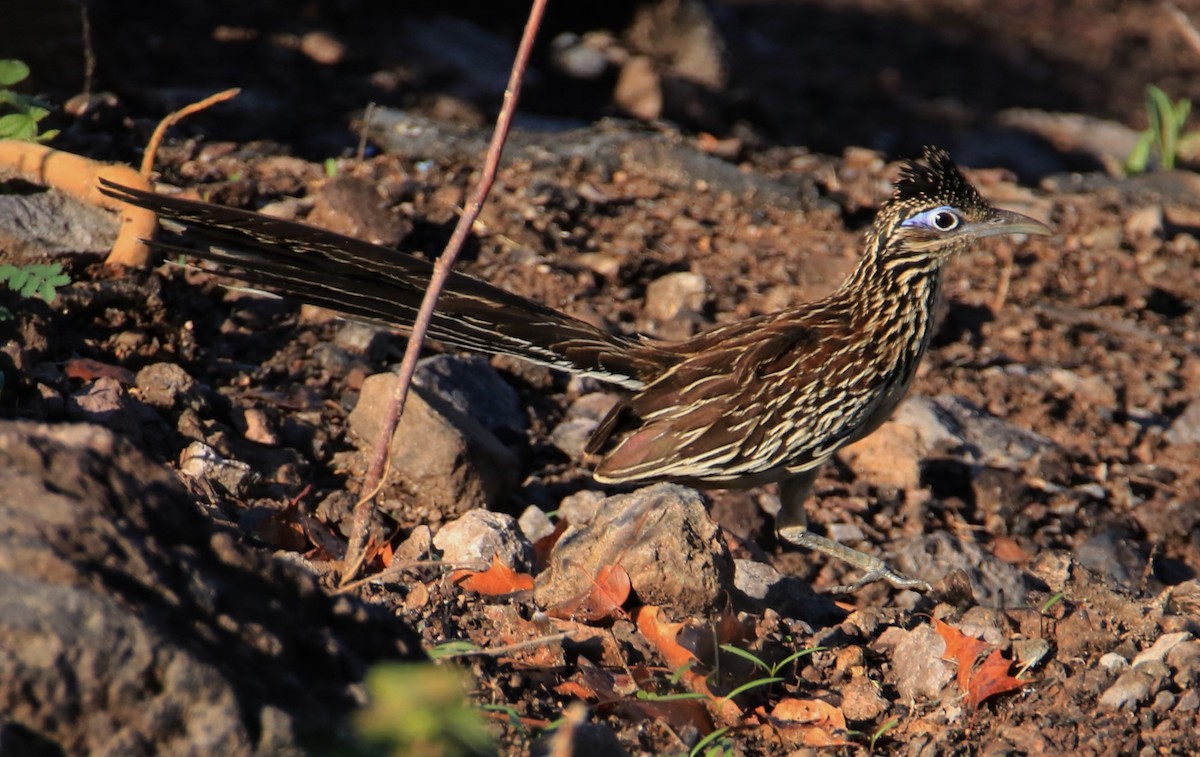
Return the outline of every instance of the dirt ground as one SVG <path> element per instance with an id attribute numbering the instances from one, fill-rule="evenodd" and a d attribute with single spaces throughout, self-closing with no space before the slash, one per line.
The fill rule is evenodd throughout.
<path id="1" fill-rule="evenodd" d="M 940 582 L 941 598 L 875 586 L 834 598 L 818 593 L 854 577 L 843 566 L 780 547 L 771 528 L 772 489 L 708 493 L 727 558 L 765 564 L 792 578 L 786 602 L 740 597 L 687 614 L 635 598 L 608 612 L 556 614 L 529 591 L 499 598 L 464 589 L 428 565 L 359 586 L 353 599 L 405 621 L 431 650 L 456 640 L 514 652 L 463 658 L 502 753 L 530 753 L 546 731 L 580 754 L 688 754 L 709 733 L 701 754 L 781 754 L 825 748 L 851 754 L 1198 754 L 1200 743 L 1200 177 L 1187 169 L 1126 177 L 1114 172 L 1145 123 L 1144 86 L 1155 83 L 1174 97 L 1200 96 L 1200 52 L 1162 4 L 1140 2 L 740 2 L 611 4 L 585 12 L 553 1 L 512 146 L 461 268 L 509 290 L 619 331 L 671 338 L 822 296 L 853 268 L 864 231 L 905 159 L 930 142 L 946 146 L 992 202 L 1048 221 L 1054 237 L 994 241 L 962 256 L 950 267 L 943 318 L 902 417 L 824 470 L 808 507 L 814 527 Z M 91 107 L 81 115 L 55 113 L 59 149 L 135 164 L 157 118 L 218 88 L 242 86 L 240 98 L 177 126 L 158 157 L 157 180 L 207 200 L 350 228 L 360 220 L 325 182 L 364 179 L 352 196 L 384 209 L 357 231 L 431 257 L 442 249 L 475 175 L 526 10 L 520 2 L 436 5 L 367 2 L 139 4 L 89 3 L 96 65 Z M 101 422 L 186 485 L 207 517 L 255 551 L 293 553 L 333 593 L 332 554 L 343 541 L 364 458 L 348 419 L 369 377 L 399 360 L 403 337 L 353 328 L 323 312 L 224 290 L 212 274 L 169 265 L 115 272 L 78 249 L 56 253 L 75 280 L 51 306 L 0 297 L 16 318 L 0 324 L 3 419 Z M 516 473 L 492 508 L 518 517 L 531 505 L 551 513 L 599 486 L 565 439 L 571 421 L 592 412 L 601 385 L 498 359 L 491 362 L 519 399 L 520 430 L 502 438 Z M 79 94 L 83 56 L 74 4 L 25 5 L 0 33 L 0 55 L 30 62 L 33 90 L 57 104 Z M 413 486 L 394 480 L 381 492 L 381 534 L 398 554 L 424 523 L 437 528 L 463 514 L 433 507 Z M 196 440 L 250 466 L 258 478 L 233 492 L 185 476 L 185 450 Z M 163 405 L 148 400 L 140 370 L 177 365 L 202 400 Z M 714 651 L 713 639 L 773 662 L 818 647 L 776 671 L 777 680 L 722 698 L 757 675 L 742 656 Z M 430 141 L 418 144 L 387 134 L 388 119 L 434 118 Z M 370 101 L 381 109 L 365 159 L 355 159 L 361 110 Z M 115 376 L 123 399 L 101 413 L 82 401 Z M 654 289 L 663 279 L 701 284 L 680 302 Z M 918 408 L 942 419 L 951 439 L 932 440 Z M 0 260 L 16 259 L 18 231 L 6 230 Z M 568 707 L 580 699 L 590 707 L 586 727 Z M 383 572 L 391 551 L 379 553 L 367 572 Z M 1200 2 L 1178 6 L 1200 24 Z M 617 146 L 589 155 L 580 144 Z"/>

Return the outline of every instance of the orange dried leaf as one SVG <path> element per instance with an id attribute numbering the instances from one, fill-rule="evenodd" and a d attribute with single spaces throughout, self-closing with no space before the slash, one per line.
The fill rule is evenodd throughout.
<path id="1" fill-rule="evenodd" d="M 516 572 L 501 563 L 498 556 L 494 555 L 491 566 L 485 571 L 460 570 L 453 573 L 451 577 L 453 582 L 464 589 L 488 596 L 504 595 L 523 590 L 532 590 L 534 581 L 531 575 Z"/>
<path id="2" fill-rule="evenodd" d="M 649 701 L 631 700 L 623 702 L 620 709 L 626 711 L 631 721 L 638 722 L 665 722 L 677 731 L 690 727 L 695 729 L 702 735 L 706 735 L 712 731 L 714 726 L 712 717 L 701 700 L 693 699 L 691 700 L 659 701 Z"/>
<path id="3" fill-rule="evenodd" d="M 1000 650 L 996 648 L 972 674 L 966 691 L 967 695 L 967 706 L 973 709 L 987 699 L 998 694 L 1018 689 L 1023 685 L 1022 681 L 1009 675 L 1010 662 L 1001 655 Z"/>
<path id="4" fill-rule="evenodd" d="M 1032 561 L 1033 555 L 1026 551 L 1015 538 L 1004 536 L 996 536 L 991 547 L 992 554 L 998 559 L 1011 565 L 1024 565 Z"/>
<path id="5" fill-rule="evenodd" d="M 845 716 L 840 708 L 820 699 L 801 699 L 789 698 L 781 701 L 773 709 L 768 717 L 772 725 L 791 745 L 815 747 L 833 746 L 849 744 Z"/>
<path id="6" fill-rule="evenodd" d="M 667 622 L 662 616 L 661 608 L 653 606 L 643 606 L 637 614 L 637 626 L 639 631 L 662 656 L 670 668 L 676 669 L 696 662 L 697 658 L 688 650 L 677 643 L 676 639 L 684 624 Z"/>
<path id="7" fill-rule="evenodd" d="M 631 590 L 630 580 L 626 571 L 619 565 L 606 565 L 600 569 L 588 589 L 583 595 L 547 609 L 547 614 L 555 618 L 576 620 L 591 622 L 613 617 L 621 613 L 621 607 L 628 598 Z"/>
<path id="8" fill-rule="evenodd" d="M 127 386 L 136 385 L 136 378 L 132 372 L 125 368 L 100 362 L 89 358 L 72 358 L 64 365 L 64 374 L 69 378 L 84 381 L 89 381 L 104 377 L 110 377 Z"/>
<path id="9" fill-rule="evenodd" d="M 555 686 L 553 690 L 557 693 L 561 695 L 578 699 L 595 701 L 600 698 L 597 692 L 586 687 L 582 683 L 572 680 L 567 680 Z"/>
<path id="10" fill-rule="evenodd" d="M 683 669 L 679 677 L 680 683 L 692 691 L 708 697 L 707 707 L 711 708 L 717 720 L 724 725 L 735 725 L 742 717 L 742 710 L 730 699 L 715 696 L 710 689 L 704 673 L 693 668 L 698 659 L 692 652 L 678 643 L 677 638 L 686 624 L 666 622 L 662 617 L 660 607 L 644 606 L 638 612 L 636 620 L 638 630 L 666 661 L 668 667 L 674 670 Z"/>
<path id="11" fill-rule="evenodd" d="M 963 691 L 967 691 L 970 678 L 975 661 L 982 652 L 988 645 L 983 641 L 966 635 L 957 629 L 935 618 L 933 622 L 934 628 L 946 643 L 946 650 L 943 655 L 943 659 L 954 661 L 958 664 L 957 680 L 960 687 Z"/>
<path id="12" fill-rule="evenodd" d="M 548 564 L 549 556 L 557 542 L 561 536 L 570 525 L 564 520 L 560 519 L 555 525 L 554 530 L 549 534 L 537 540 L 533 545 L 535 557 L 535 567 L 539 573 Z"/>

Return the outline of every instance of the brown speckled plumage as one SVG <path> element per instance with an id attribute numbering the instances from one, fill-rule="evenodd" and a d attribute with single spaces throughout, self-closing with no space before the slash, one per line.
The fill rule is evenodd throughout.
<path id="1" fill-rule="evenodd" d="M 782 504 L 777 526 L 783 539 L 848 560 L 868 572 L 862 581 L 884 579 L 898 586 L 926 586 L 889 570 L 881 561 L 807 532 L 804 505 L 817 469 L 839 448 L 870 433 L 888 417 L 908 389 L 929 339 L 946 261 L 977 238 L 1004 233 L 1048 233 L 1034 220 L 992 208 L 963 177 L 943 150 L 927 148 L 923 162 L 909 163 L 866 236 L 863 256 L 850 278 L 823 300 L 717 327 L 682 343 L 651 342 L 615 335 L 462 274 L 454 274 L 440 300 L 429 336 L 463 349 L 510 355 L 617 384 L 631 391 L 594 433 L 588 451 L 604 454 L 594 473 L 598 481 L 616 483 L 675 481 L 706 487 L 740 487 L 779 482 Z M 109 186 L 109 195 L 154 210 L 202 246 L 197 250 L 159 242 L 160 249 L 194 255 L 232 268 L 229 274 L 252 285 L 359 317 L 404 328 L 412 324 L 432 266 L 427 261 L 325 231 L 227 208 Z"/>

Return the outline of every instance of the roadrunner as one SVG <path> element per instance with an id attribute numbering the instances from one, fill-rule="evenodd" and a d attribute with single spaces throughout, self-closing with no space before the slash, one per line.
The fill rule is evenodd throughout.
<path id="1" fill-rule="evenodd" d="M 617 335 L 464 274 L 452 274 L 428 332 L 433 339 L 467 350 L 512 356 L 625 387 L 629 392 L 596 428 L 587 452 L 604 453 L 593 475 L 602 483 L 644 484 L 667 481 L 707 488 L 742 488 L 778 482 L 781 505 L 775 524 L 781 540 L 843 560 L 865 572 L 855 584 L 833 589 L 844 593 L 881 579 L 898 588 L 930 589 L 926 582 L 897 573 L 879 559 L 808 531 L 805 503 L 821 465 L 840 448 L 868 435 L 887 419 L 908 390 L 929 340 L 946 262 L 978 239 L 1005 234 L 1049 234 L 1051 229 L 1036 220 L 990 206 L 956 168 L 946 151 L 927 147 L 922 160 L 909 162 L 867 234 L 860 262 L 842 286 L 823 300 L 719 326 L 683 342 L 669 343 Z M 404 330 L 412 325 L 433 267 L 429 261 L 331 232 L 243 211 L 105 184 L 109 196 L 157 212 L 170 230 L 186 235 L 199 249 L 158 240 L 156 248 L 216 262 L 246 284 Z"/>

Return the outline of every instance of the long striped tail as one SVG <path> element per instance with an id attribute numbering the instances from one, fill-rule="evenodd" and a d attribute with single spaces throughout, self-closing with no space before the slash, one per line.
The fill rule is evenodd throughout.
<path id="1" fill-rule="evenodd" d="M 148 242 L 168 254 L 183 254 L 220 264 L 223 273 L 257 288 L 403 330 L 411 329 L 434 266 L 425 259 L 318 228 L 237 209 L 138 190 L 101 180 L 103 193 L 118 200 L 156 212 L 168 230 L 184 236 L 196 246 L 158 240 Z M 580 375 L 594 377 L 632 389 L 641 388 L 649 370 L 655 367 L 657 350 L 636 340 L 611 334 L 590 324 L 457 271 L 450 275 L 430 325 L 429 335 L 442 343 L 471 351 L 512 356 Z"/>

